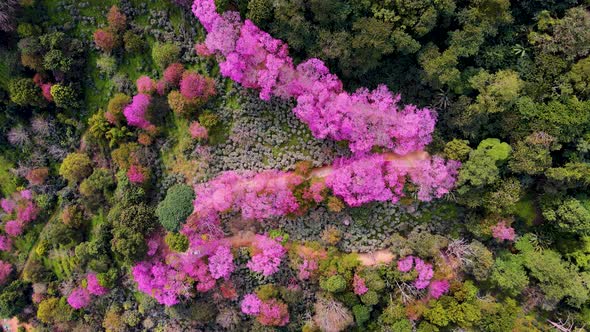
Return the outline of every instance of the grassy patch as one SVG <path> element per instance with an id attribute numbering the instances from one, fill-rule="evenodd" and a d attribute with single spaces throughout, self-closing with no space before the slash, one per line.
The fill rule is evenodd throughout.
<path id="1" fill-rule="evenodd" d="M 5 197 L 16 191 L 17 185 L 17 180 L 9 171 L 14 165 L 7 161 L 4 157 L 0 156 L 0 189 L 2 193 Z"/>

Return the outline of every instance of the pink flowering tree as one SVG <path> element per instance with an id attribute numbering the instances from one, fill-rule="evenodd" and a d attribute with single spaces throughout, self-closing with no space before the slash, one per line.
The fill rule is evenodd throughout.
<path id="1" fill-rule="evenodd" d="M 136 84 L 138 91 L 141 94 L 151 94 L 155 91 L 156 87 L 156 83 L 149 77 L 144 75 L 142 76 L 141 76 L 137 79 Z"/>
<path id="2" fill-rule="evenodd" d="M 368 290 L 367 286 L 365 284 L 365 280 L 357 274 L 355 274 L 353 278 L 353 288 L 354 294 L 358 295 L 362 295 L 365 294 Z"/>
<path id="3" fill-rule="evenodd" d="M 444 294 L 448 292 L 450 285 L 448 281 L 446 280 L 435 280 L 430 283 L 429 289 L 429 293 L 428 294 L 432 297 L 437 299 L 441 297 Z"/>
<path id="4" fill-rule="evenodd" d="M 491 231 L 492 229 L 492 236 L 497 240 L 501 242 L 502 241 L 514 241 L 514 240 L 516 236 L 514 228 L 507 226 L 507 225 L 506 221 L 501 221 L 497 224 L 493 226 L 492 225 Z"/>
<path id="5" fill-rule="evenodd" d="M 151 97 L 147 94 L 141 93 L 133 97 L 131 104 L 130 104 L 124 108 L 123 113 L 129 125 L 141 128 L 142 129 L 146 129 L 152 125 L 146 118 L 151 101 Z"/>
<path id="6" fill-rule="evenodd" d="M 168 88 L 174 88 L 178 87 L 183 76 L 185 69 L 183 65 L 179 63 L 172 63 L 165 69 L 163 75 L 162 79 Z"/>
<path id="7" fill-rule="evenodd" d="M 93 295 L 100 296 L 104 295 L 108 293 L 109 289 L 101 285 L 95 273 L 89 273 L 86 278 L 87 282 L 87 289 L 89 293 Z"/>
<path id="8" fill-rule="evenodd" d="M 192 121 L 190 125 L 189 130 L 190 134 L 193 139 L 207 139 L 208 137 L 208 132 L 206 128 L 201 125 L 198 121 Z"/>
<path id="9" fill-rule="evenodd" d="M 268 326 L 286 326 L 289 322 L 289 317 L 288 306 L 284 303 L 276 299 L 270 299 L 263 301 L 255 294 L 246 294 L 241 303 L 241 311 L 245 314 L 253 316 L 256 316 L 257 321 L 263 325 Z"/>
<path id="10" fill-rule="evenodd" d="M 265 276 L 269 276 L 277 272 L 278 272 L 281 261 L 287 251 L 280 242 L 279 238 L 273 239 L 265 235 L 256 235 L 256 238 L 253 244 L 254 248 L 254 254 L 251 259 L 247 264 L 247 267 L 253 271 L 260 273 Z"/>
<path id="11" fill-rule="evenodd" d="M 147 177 L 147 170 L 141 166 L 133 164 L 129 167 L 129 168 L 127 172 L 127 176 L 130 182 L 134 183 L 135 184 L 142 184 L 146 181 Z"/>
<path id="12" fill-rule="evenodd" d="M 82 287 L 77 287 L 79 288 L 74 289 L 69 296 L 68 295 L 67 301 L 70 306 L 75 309 L 80 309 L 85 307 L 89 304 L 91 299 L 89 291 L 87 289 Z"/>
<path id="13" fill-rule="evenodd" d="M 298 118 L 308 125 L 316 138 L 329 138 L 349 141 L 351 151 L 358 153 L 365 153 L 370 151 L 372 147 L 378 146 L 390 149 L 399 154 L 404 154 L 422 149 L 430 142 L 436 119 L 435 113 L 428 109 L 420 109 L 413 105 L 399 106 L 400 96 L 392 93 L 383 85 L 372 91 L 362 88 L 351 94 L 344 91 L 342 82 L 332 74 L 320 59 L 310 59 L 295 67 L 289 54 L 287 45 L 261 30 L 249 20 L 242 23 L 239 14 L 235 12 L 217 13 L 214 0 L 196 0 L 192 8 L 193 12 L 208 32 L 205 42 L 195 48 L 202 55 L 217 54 L 221 57 L 220 68 L 221 74 L 249 88 L 260 89 L 260 99 L 267 100 L 273 95 L 285 98 L 294 98 L 298 101 L 294 111 Z"/>
<path id="14" fill-rule="evenodd" d="M 0 260 L 0 285 L 2 285 L 7 282 L 10 275 L 13 269 L 12 264 Z"/>
<path id="15" fill-rule="evenodd" d="M 424 289 L 428 287 L 432 278 L 434 275 L 434 271 L 432 265 L 423 261 L 423 260 L 417 257 L 411 256 L 407 256 L 402 259 L 398 260 L 397 267 L 400 272 L 408 272 L 413 269 L 419 274 L 414 282 L 414 286 L 418 289 Z"/>

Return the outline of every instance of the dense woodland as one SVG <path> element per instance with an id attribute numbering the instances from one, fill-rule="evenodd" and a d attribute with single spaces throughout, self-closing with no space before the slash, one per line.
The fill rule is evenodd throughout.
<path id="1" fill-rule="evenodd" d="M 177 0 L 0 0 L 0 318 L 6 331 L 420 331 L 585 331 L 590 322 L 590 1 L 586 0 Z"/>

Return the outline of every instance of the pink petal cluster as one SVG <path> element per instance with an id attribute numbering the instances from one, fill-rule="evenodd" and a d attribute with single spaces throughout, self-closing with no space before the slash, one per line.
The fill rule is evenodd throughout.
<path id="1" fill-rule="evenodd" d="M 191 244 L 191 249 L 184 253 L 169 252 L 163 250 L 155 254 L 147 261 L 140 262 L 132 268 L 132 274 L 139 290 L 153 297 L 160 303 L 169 306 L 179 303 L 180 299 L 190 297 L 194 294 L 192 285 L 193 281 L 197 292 L 207 292 L 216 286 L 216 279 L 228 278 L 235 268 L 232 255 L 228 245 L 220 241 L 213 239 L 206 240 L 207 236 L 203 234 L 192 233 L 193 238 L 189 237 Z M 208 255 L 208 263 L 205 262 Z"/>
<path id="2" fill-rule="evenodd" d="M 414 257 L 412 256 L 407 256 L 402 259 L 398 260 L 397 265 L 397 267 L 398 271 L 403 272 L 408 272 L 412 269 L 414 260 Z"/>
<path id="3" fill-rule="evenodd" d="M 409 272 L 413 266 L 418 275 L 417 279 L 414 282 L 415 287 L 418 289 L 424 289 L 429 285 L 434 273 L 432 265 L 423 261 L 423 260 L 417 257 L 411 256 L 407 256 L 397 262 L 397 267 L 400 272 Z"/>
<path id="4" fill-rule="evenodd" d="M 278 271 L 282 259 L 285 255 L 287 251 L 277 239 L 273 239 L 265 235 L 256 235 L 253 245 L 255 249 L 258 253 L 254 254 L 251 259 L 247 264 L 248 268 L 255 272 L 261 273 L 265 276 L 270 276 Z"/>
<path id="5" fill-rule="evenodd" d="M 353 280 L 353 290 L 356 295 L 361 295 L 365 294 L 368 290 L 368 289 L 365 284 L 365 280 L 361 277 L 356 274 L 355 273 Z"/>
<path id="6" fill-rule="evenodd" d="M 6 213 L 13 218 L 5 222 L 3 227 L 5 233 L 11 237 L 15 237 L 21 235 L 26 225 L 30 222 L 36 219 L 39 211 L 33 200 L 33 193 L 29 190 L 22 190 L 22 191 L 14 193 L 11 198 L 5 198 L 0 201 L 0 206 L 5 213 Z M 0 250 L 9 251 L 12 243 L 5 236 L 0 236 Z"/>
<path id="7" fill-rule="evenodd" d="M 90 302 L 90 294 L 87 289 L 86 289 L 82 287 L 77 287 L 79 288 L 74 289 L 70 295 L 68 296 L 67 301 L 70 306 L 75 309 L 80 309 L 86 307 Z"/>
<path id="8" fill-rule="evenodd" d="M 51 94 L 51 90 L 52 84 L 50 83 L 43 83 L 45 84 L 41 84 L 41 86 L 42 94 L 45 99 L 50 102 L 53 101 L 53 97 Z"/>
<path id="9" fill-rule="evenodd" d="M 435 280 L 430 283 L 429 291 L 429 295 L 434 298 L 438 299 L 439 298 L 449 290 L 450 285 L 448 281 L 446 280 Z"/>
<path id="10" fill-rule="evenodd" d="M 244 296 L 244 298 L 241 303 L 241 309 L 242 313 L 249 315 L 257 315 L 260 313 L 260 309 L 262 302 L 258 297 L 257 295 L 252 293 L 253 294 L 248 294 Z"/>
<path id="11" fill-rule="evenodd" d="M 460 163 L 452 160 L 446 162 L 441 158 L 437 156 L 430 158 L 415 161 L 410 165 L 407 161 L 399 160 L 386 160 L 383 155 L 371 155 L 362 157 L 337 160 L 334 165 L 334 171 L 326 178 L 326 185 L 333 190 L 334 194 L 341 197 L 349 206 L 357 206 L 374 201 L 391 201 L 395 203 L 404 195 L 403 191 L 406 177 L 418 186 L 418 199 L 429 202 L 433 197 L 440 198 L 451 190 L 456 180 Z"/>
<path id="12" fill-rule="evenodd" d="M 233 256 L 229 247 L 227 246 L 219 246 L 213 255 L 210 256 L 208 260 L 208 265 L 210 273 L 213 278 L 218 279 L 223 278 L 227 280 L 235 268 L 233 261 Z"/>
<path id="13" fill-rule="evenodd" d="M 241 312 L 248 315 L 256 316 L 257 320 L 263 325 L 268 326 L 286 326 L 289 322 L 289 317 L 288 308 L 286 304 L 278 300 L 274 299 L 265 300 L 265 301 L 260 300 L 256 294 L 246 294 L 241 303 Z"/>
<path id="14" fill-rule="evenodd" d="M 12 266 L 10 263 L 0 260 L 0 285 L 4 284 L 8 279 L 8 278 L 12 271 Z"/>
<path id="15" fill-rule="evenodd" d="M 317 270 L 319 266 L 317 260 L 311 259 L 303 259 L 302 263 L 298 266 L 298 278 L 301 280 L 306 280 L 310 278 L 313 272 Z"/>
<path id="16" fill-rule="evenodd" d="M 151 97 L 147 94 L 141 93 L 133 97 L 131 104 L 125 107 L 123 113 L 126 118 L 129 125 L 141 128 L 142 129 L 146 129 L 152 125 L 146 118 L 149 107 L 151 102 Z"/>
<path id="17" fill-rule="evenodd" d="M 372 91 L 362 88 L 353 94 L 345 92 L 341 81 L 335 75 L 331 74 L 323 62 L 317 59 L 309 59 L 295 68 L 292 59 L 289 55 L 287 45 L 262 31 L 249 20 L 242 23 L 239 14 L 235 12 L 227 12 L 221 15 L 216 12 L 214 0 L 198 0 L 193 3 L 192 11 L 208 32 L 205 42 L 196 49 L 202 54 L 219 54 L 224 58 L 220 63 L 221 74 L 247 87 L 260 89 L 260 98 L 267 101 L 273 95 L 285 98 L 297 98 L 297 107 L 293 110 L 297 116 L 308 125 L 316 138 L 329 138 L 349 141 L 351 151 L 360 153 L 369 152 L 374 145 L 388 148 L 400 154 L 423 149 L 430 141 L 436 118 L 435 113 L 428 109 L 420 109 L 413 105 L 399 106 L 400 95 L 394 95 L 383 85 Z"/>
<path id="18" fill-rule="evenodd" d="M 138 91 L 141 94 L 151 94 L 155 91 L 156 87 L 156 83 L 149 77 L 144 75 L 142 76 L 141 76 L 137 79 L 136 84 Z"/>
<path id="19" fill-rule="evenodd" d="M 32 201 L 28 201 L 25 205 L 22 205 L 17 208 L 17 219 L 22 222 L 27 223 L 36 219 L 38 214 L 38 210 L 36 206 Z"/>
<path id="20" fill-rule="evenodd" d="M 14 210 L 16 207 L 16 202 L 13 200 L 5 198 L 4 198 L 0 200 L 0 206 L 6 213 L 11 214 Z"/>
<path id="21" fill-rule="evenodd" d="M 99 296 L 105 295 L 110 290 L 107 288 L 102 286 L 99 281 L 95 273 L 89 273 L 86 278 L 87 282 L 87 289 L 89 292 L 91 294 Z"/>
<path id="22" fill-rule="evenodd" d="M 208 138 L 208 132 L 206 128 L 202 126 L 201 125 L 198 121 L 192 121 L 190 125 L 189 130 L 190 134 L 193 139 L 204 139 Z"/>
<path id="23" fill-rule="evenodd" d="M 506 225 L 506 221 L 500 221 L 499 223 L 492 227 L 492 236 L 496 239 L 500 241 L 509 240 L 507 241 L 512 241 L 514 240 L 516 235 L 515 232 L 514 228 L 511 227 Z"/>
<path id="24" fill-rule="evenodd" d="M 135 184 L 142 184 L 145 180 L 145 176 L 142 167 L 134 165 L 131 165 L 127 172 L 127 176 L 130 182 L 134 183 Z"/>
<path id="25" fill-rule="evenodd" d="M 12 247 L 12 241 L 8 236 L 0 235 L 0 251 L 10 251 Z"/>
<path id="26" fill-rule="evenodd" d="M 4 228 L 5 231 L 9 236 L 14 237 L 18 236 L 22 234 L 24 225 L 21 221 L 17 220 L 10 220 L 5 223 Z"/>
<path id="27" fill-rule="evenodd" d="M 178 296 L 188 296 L 190 290 L 186 278 L 186 274 L 181 273 L 173 269 L 169 266 L 161 262 L 157 262 L 153 264 L 149 262 L 141 262 L 132 268 L 133 277 L 137 284 L 138 290 L 155 298 L 158 302 L 167 306 L 171 306 L 179 303 Z"/>

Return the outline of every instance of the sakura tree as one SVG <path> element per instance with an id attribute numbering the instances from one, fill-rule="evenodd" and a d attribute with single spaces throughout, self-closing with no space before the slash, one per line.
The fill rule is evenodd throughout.
<path id="1" fill-rule="evenodd" d="M 148 94 L 141 93 L 133 97 L 131 104 L 130 104 L 124 108 L 123 113 L 129 125 L 141 128 L 142 129 L 147 129 L 151 124 L 146 118 L 149 107 L 151 102 L 151 98 Z"/>
<path id="2" fill-rule="evenodd" d="M 351 94 L 343 90 L 343 85 L 336 75 L 331 74 L 323 62 L 318 59 L 310 59 L 294 67 L 292 58 L 288 55 L 288 46 L 257 27 L 249 19 L 242 23 L 239 14 L 235 12 L 217 13 L 214 0 L 196 0 L 192 8 L 193 12 L 208 32 L 205 42 L 195 48 L 200 55 L 215 54 L 219 56 L 221 74 L 249 88 L 260 89 L 260 99 L 267 100 L 274 95 L 284 98 L 296 98 L 297 105 L 294 111 L 298 118 L 308 125 L 316 138 L 329 138 L 348 141 L 352 152 L 359 153 L 366 153 L 376 146 L 384 147 L 400 154 L 423 149 L 430 141 L 436 118 L 435 112 L 426 108 L 421 109 L 413 105 L 399 106 L 400 96 L 392 93 L 383 85 L 372 91 L 362 88 Z"/>

